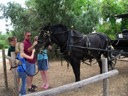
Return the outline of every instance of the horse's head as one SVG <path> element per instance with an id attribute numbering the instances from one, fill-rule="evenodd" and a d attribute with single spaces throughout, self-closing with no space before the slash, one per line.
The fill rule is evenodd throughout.
<path id="1" fill-rule="evenodd" d="M 52 44 L 51 39 L 51 31 L 49 31 L 49 27 L 51 26 L 47 26 L 43 28 L 42 27 L 38 36 L 38 42 L 35 47 L 36 52 L 35 53 L 36 57 L 37 55 L 37 54 L 41 52 L 42 50 L 46 48 L 50 45 Z"/>
<path id="2" fill-rule="evenodd" d="M 47 48 L 50 44 L 51 46 L 52 42 L 56 43 L 59 47 L 66 47 L 64 46 L 68 43 L 66 43 L 68 36 L 68 30 L 65 25 L 60 24 L 56 24 L 58 25 L 50 26 L 49 25 L 41 29 L 41 30 L 38 36 L 38 42 L 36 46 L 35 47 L 36 51 L 36 55 L 45 48 Z"/>

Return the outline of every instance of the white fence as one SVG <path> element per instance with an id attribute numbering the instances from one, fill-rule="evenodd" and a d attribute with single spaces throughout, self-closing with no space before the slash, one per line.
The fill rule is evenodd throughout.
<path id="1" fill-rule="evenodd" d="M 108 67 L 107 60 L 108 59 L 104 58 L 102 60 L 103 69 L 103 73 L 89 78 L 84 80 L 81 80 L 81 81 L 68 84 L 55 88 L 50 89 L 45 91 L 36 92 L 24 95 L 27 96 L 54 96 L 61 93 L 75 89 L 79 88 L 80 87 L 84 86 L 88 84 L 92 84 L 91 83 L 103 80 L 103 96 L 109 96 L 108 87 L 108 77 L 114 76 L 115 75 L 119 73 L 117 69 L 116 71 L 116 69 L 108 72 Z M 16 66 L 14 65 L 19 61 L 16 61 L 15 56 L 15 55 L 12 51 L 11 56 L 12 57 L 6 56 L 5 55 L 5 50 L 2 50 L 3 62 L 4 73 L 5 83 L 5 87 L 8 91 L 7 75 L 6 68 L 6 62 L 5 58 L 9 59 L 12 63 L 12 66 Z M 20 96 L 18 94 L 18 86 L 17 81 L 16 70 L 15 68 L 13 72 L 14 74 L 14 83 L 16 92 L 16 96 Z"/>

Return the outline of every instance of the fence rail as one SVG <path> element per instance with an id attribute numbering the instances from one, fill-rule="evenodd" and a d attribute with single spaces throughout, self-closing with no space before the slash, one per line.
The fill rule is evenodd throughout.
<path id="1" fill-rule="evenodd" d="M 27 96 L 54 96 L 61 93 L 75 89 L 79 88 L 80 87 L 84 86 L 88 84 L 102 80 L 115 75 L 119 73 L 118 72 L 116 69 L 105 73 L 94 76 L 84 80 L 82 80 L 78 82 L 72 83 L 65 85 L 55 88 L 50 89 L 45 91 L 38 92 L 24 95 Z"/>
<path id="2" fill-rule="evenodd" d="M 114 76 L 115 75 L 119 73 L 117 69 L 116 71 L 116 69 L 108 72 L 108 68 L 107 59 L 105 58 L 102 59 L 103 71 L 104 73 L 94 76 L 84 80 L 82 80 L 78 82 L 68 84 L 55 88 L 50 89 L 45 91 L 37 92 L 24 95 L 25 96 L 54 96 L 61 93 L 75 89 L 76 89 L 78 88 L 92 83 L 95 82 L 103 80 L 103 96 L 109 96 L 108 87 L 108 77 Z"/>

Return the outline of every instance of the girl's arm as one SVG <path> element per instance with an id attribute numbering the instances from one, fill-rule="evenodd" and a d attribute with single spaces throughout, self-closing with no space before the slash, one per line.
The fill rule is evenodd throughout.
<path id="1" fill-rule="evenodd" d="M 21 54 L 22 57 L 29 59 L 33 59 L 34 57 L 35 49 L 33 49 L 32 52 L 31 56 L 28 55 L 24 53 Z"/>

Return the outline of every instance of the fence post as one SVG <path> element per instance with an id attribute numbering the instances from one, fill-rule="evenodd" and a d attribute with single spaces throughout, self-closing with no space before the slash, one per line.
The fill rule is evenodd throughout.
<path id="1" fill-rule="evenodd" d="M 7 77 L 7 71 L 6 66 L 5 53 L 5 49 L 2 49 L 2 54 L 3 60 L 3 64 L 4 76 L 5 88 L 6 91 L 8 91 L 8 83 L 7 80 L 8 82 Z"/>
<path id="2" fill-rule="evenodd" d="M 16 92 L 16 96 L 19 96 L 18 84 L 17 77 L 17 71 L 15 67 L 14 69 L 11 70 L 13 70 L 14 80 L 14 85 Z M 11 52 L 12 64 L 12 66 L 16 66 L 16 61 L 15 59 L 16 55 L 15 57 L 15 52 Z"/>
<path id="3" fill-rule="evenodd" d="M 103 80 L 103 96 L 109 96 L 108 87 L 108 82 L 109 84 L 108 78 L 104 79 Z M 108 65 L 107 58 L 102 58 L 102 67 L 103 71 L 102 69 L 103 72 L 102 73 L 108 72 Z"/>

